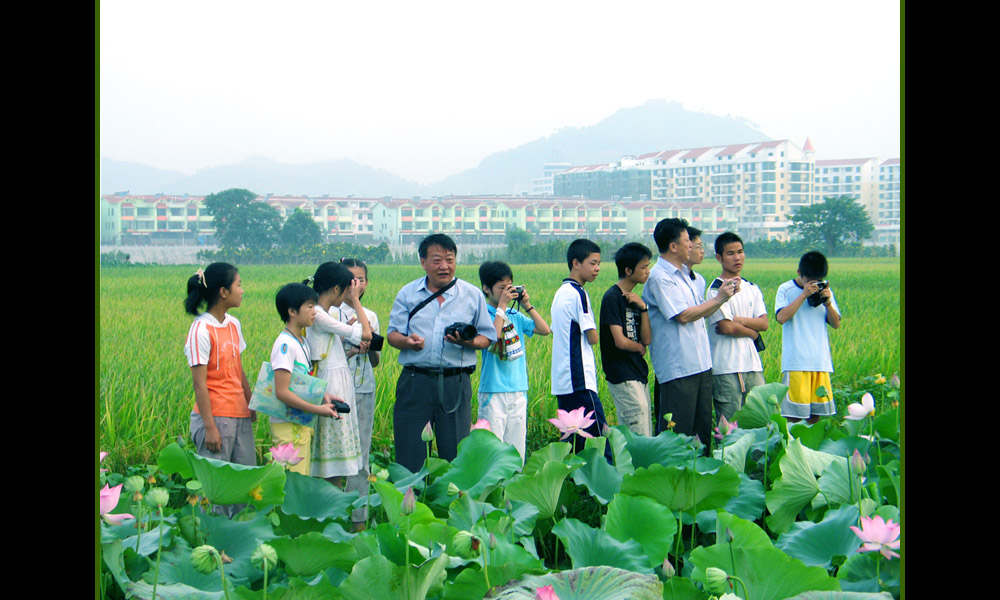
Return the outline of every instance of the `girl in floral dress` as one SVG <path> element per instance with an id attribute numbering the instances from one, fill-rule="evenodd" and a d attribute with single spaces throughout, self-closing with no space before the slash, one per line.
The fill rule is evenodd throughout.
<path id="1" fill-rule="evenodd" d="M 311 357 L 317 362 L 314 374 L 328 382 L 327 392 L 343 399 L 352 409 L 340 419 L 316 419 L 312 445 L 311 476 L 326 478 L 336 485 L 342 485 L 344 477 L 357 474 L 361 470 L 362 456 L 359 431 L 354 399 L 354 388 L 344 349 L 344 341 L 354 345 L 371 341 L 371 328 L 360 302 L 361 287 L 347 268 L 335 262 L 327 262 L 320 265 L 315 274 L 304 282 L 311 284 L 319 296 L 315 321 L 312 327 L 307 328 L 306 339 Z M 359 312 L 358 320 L 349 326 L 339 313 L 339 305 L 346 303 Z"/>

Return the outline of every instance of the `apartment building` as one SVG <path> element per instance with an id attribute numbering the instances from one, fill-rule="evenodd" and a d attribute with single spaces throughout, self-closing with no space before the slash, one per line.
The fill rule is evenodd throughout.
<path id="1" fill-rule="evenodd" d="M 399 199 L 379 201 L 374 205 L 375 240 L 400 244 L 415 243 L 432 231 L 479 243 L 502 242 L 508 229 L 518 228 L 542 237 L 582 237 L 593 235 L 626 237 L 632 239 L 651 238 L 657 221 L 669 217 L 684 218 L 695 226 L 703 229 L 707 238 L 736 227 L 735 211 L 714 203 L 652 202 L 637 202 L 598 200 L 585 200 L 570 198 L 530 199 L 515 197 L 447 197 L 431 199 Z"/>
<path id="2" fill-rule="evenodd" d="M 900 159 L 894 158 L 883 161 L 878 168 L 878 194 L 877 205 L 871 213 L 875 231 L 873 235 L 876 244 L 895 244 L 898 248 L 900 241 L 900 229 L 901 207 L 900 197 L 901 189 L 901 168 Z"/>

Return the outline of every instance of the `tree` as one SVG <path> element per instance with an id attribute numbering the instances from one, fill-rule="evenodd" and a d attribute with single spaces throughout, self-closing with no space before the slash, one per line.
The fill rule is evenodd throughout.
<path id="1" fill-rule="evenodd" d="M 864 208 L 849 196 L 842 195 L 838 197 L 827 197 L 823 202 L 800 208 L 791 216 L 792 224 L 789 229 L 792 234 L 799 236 L 808 244 L 824 245 L 828 256 L 835 256 L 841 244 L 846 241 L 861 241 L 868 238 L 875 229 Z"/>
<path id="2" fill-rule="evenodd" d="M 296 248 L 321 244 L 323 240 L 320 228 L 314 220 L 300 208 L 296 208 L 292 215 L 287 218 L 280 232 L 280 238 L 283 246 Z"/>
<path id="3" fill-rule="evenodd" d="M 256 200 L 257 195 L 247 189 L 233 188 L 207 196 L 203 204 L 212 215 L 218 243 L 222 248 L 270 248 L 277 242 L 281 224 L 281 217 L 279 211 L 265 202 Z"/>

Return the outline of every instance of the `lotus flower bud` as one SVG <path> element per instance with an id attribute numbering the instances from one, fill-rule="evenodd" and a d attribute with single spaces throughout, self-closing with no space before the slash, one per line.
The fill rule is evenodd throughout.
<path id="1" fill-rule="evenodd" d="M 141 492 L 145 486 L 145 480 L 141 476 L 135 475 L 137 476 L 131 476 L 125 479 L 124 490 L 129 493 Z"/>
<path id="2" fill-rule="evenodd" d="M 251 556 L 252 564 L 257 568 L 263 570 L 269 570 L 275 566 L 277 561 L 277 555 L 275 549 L 271 546 L 267 544 L 262 544 L 254 550 Z"/>
<path id="3" fill-rule="evenodd" d="M 165 488 L 157 487 L 148 491 L 145 497 L 145 501 L 150 507 L 166 506 L 169 502 L 169 493 Z"/>
<path id="4" fill-rule="evenodd" d="M 537 588 L 535 598 L 535 600 L 559 600 L 552 584 L 541 587 Z"/>
<path id="5" fill-rule="evenodd" d="M 899 374 L 894 374 L 891 379 L 890 382 L 891 386 L 895 388 L 899 388 L 900 386 L 900 379 L 898 375 Z"/>
<path id="6" fill-rule="evenodd" d="M 725 538 L 727 542 L 731 544 L 734 540 L 734 534 L 731 529 L 727 526 L 725 533 Z"/>
<path id="7" fill-rule="evenodd" d="M 864 458 L 862 457 L 857 449 L 855 449 L 851 457 L 850 462 L 852 470 L 855 474 L 863 473 L 866 469 L 866 464 Z"/>
<path id="8" fill-rule="evenodd" d="M 727 587 L 728 575 L 721 569 L 714 567 L 707 567 L 705 577 L 705 590 L 711 594 L 718 595 L 725 593 Z"/>
<path id="9" fill-rule="evenodd" d="M 495 549 L 497 545 L 497 540 L 494 534 L 494 533 L 491 532 L 489 538 L 489 545 L 491 549 Z"/>
<path id="10" fill-rule="evenodd" d="M 425 442 L 430 442 L 434 440 L 434 432 L 430 422 L 428 421 L 421 433 L 421 440 Z"/>
<path id="11" fill-rule="evenodd" d="M 404 515 L 408 515 L 413 513 L 415 509 L 415 495 L 412 487 L 409 487 L 404 495 L 401 506 L 401 513 Z"/>
<path id="12" fill-rule="evenodd" d="M 674 576 L 676 572 L 673 566 L 665 556 L 662 567 L 662 569 L 665 576 L 668 579 Z"/>
<path id="13" fill-rule="evenodd" d="M 216 557 L 218 554 L 217 550 L 211 545 L 202 545 L 192 550 L 190 559 L 192 567 L 201 573 L 206 574 L 213 572 L 217 565 Z"/>
<path id="14" fill-rule="evenodd" d="M 453 548 L 458 555 L 467 558 L 471 558 L 478 555 L 480 544 L 478 539 L 470 531 L 458 531 L 453 539 Z"/>

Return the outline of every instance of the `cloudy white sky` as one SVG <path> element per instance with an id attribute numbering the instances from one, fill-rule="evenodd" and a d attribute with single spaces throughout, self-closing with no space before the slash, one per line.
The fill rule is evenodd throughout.
<path id="1" fill-rule="evenodd" d="M 249 156 L 265 156 L 294 164 L 347 157 L 425 184 L 474 166 L 487 155 L 548 135 L 565 126 L 590 126 L 618 110 L 661 98 L 682 103 L 686 109 L 750 119 L 767 135 L 801 144 L 809 136 L 820 158 L 899 157 L 900 142 L 900 3 L 881 0 L 787 1 L 670 1 L 510 0 L 506 2 L 382 0 L 377 2 L 216 0 L 113 0 L 100 3 L 100 156 L 186 172 L 237 162 Z"/>

